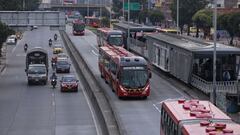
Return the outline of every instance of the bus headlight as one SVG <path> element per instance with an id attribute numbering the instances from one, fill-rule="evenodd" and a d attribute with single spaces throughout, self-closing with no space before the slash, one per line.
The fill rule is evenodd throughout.
<path id="1" fill-rule="evenodd" d="M 124 88 L 124 86 L 123 88 L 120 84 L 120 89 L 123 93 L 127 93 L 127 92 Z"/>

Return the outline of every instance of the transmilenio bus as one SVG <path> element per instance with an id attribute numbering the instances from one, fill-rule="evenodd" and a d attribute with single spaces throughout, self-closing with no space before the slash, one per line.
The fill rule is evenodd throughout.
<path id="1" fill-rule="evenodd" d="M 98 46 L 110 45 L 119 46 L 123 47 L 124 46 L 123 39 L 123 35 L 122 31 L 118 30 L 114 30 L 110 28 L 98 28 L 97 31 L 97 42 Z"/>
<path id="2" fill-rule="evenodd" d="M 91 26 L 89 27 L 99 28 L 100 26 L 100 18 L 99 17 L 91 16 L 85 16 L 85 21 L 86 25 Z"/>
<path id="3" fill-rule="evenodd" d="M 148 62 L 142 57 L 138 56 L 136 56 L 128 51 L 121 47 L 113 46 L 105 45 L 107 46 L 101 46 L 99 49 L 99 62 L 98 62 L 101 75 L 102 78 L 104 78 L 106 83 L 109 83 L 113 90 L 117 95 L 119 98 L 124 97 L 141 97 L 146 98 L 149 96 L 150 92 L 150 83 L 151 73 L 148 66 Z"/>
<path id="4" fill-rule="evenodd" d="M 210 102 L 208 101 L 190 100 L 178 99 L 180 100 L 166 101 L 162 102 L 161 112 L 160 135 L 240 135 L 240 125 L 233 122 L 229 116 L 228 116 Z"/>
<path id="5" fill-rule="evenodd" d="M 85 29 L 85 23 L 83 21 L 79 20 L 75 20 L 74 19 L 72 28 L 73 34 L 74 35 L 84 35 Z"/>

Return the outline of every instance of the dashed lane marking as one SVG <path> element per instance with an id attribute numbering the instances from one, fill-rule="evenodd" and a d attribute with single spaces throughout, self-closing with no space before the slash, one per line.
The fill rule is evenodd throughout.
<path id="1" fill-rule="evenodd" d="M 98 55 L 93 49 L 92 52 L 95 56 L 99 56 Z"/>
<path id="2" fill-rule="evenodd" d="M 15 55 L 18 57 L 25 57 L 26 55 L 26 53 L 20 53 Z"/>

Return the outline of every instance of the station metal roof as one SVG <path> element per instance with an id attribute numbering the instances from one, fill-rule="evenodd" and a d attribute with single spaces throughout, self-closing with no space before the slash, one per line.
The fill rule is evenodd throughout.
<path id="1" fill-rule="evenodd" d="M 158 33 L 156 34 L 151 34 L 146 36 L 148 40 L 155 39 L 153 40 L 164 42 L 170 45 L 178 47 L 192 52 L 199 53 L 212 53 L 214 49 L 214 45 L 213 42 L 209 42 L 202 40 L 197 39 L 189 38 L 185 36 L 175 35 L 177 34 L 163 33 Z M 235 47 L 227 45 L 217 43 L 216 49 L 217 51 L 217 53 L 222 53 L 220 54 L 227 53 L 235 53 L 240 54 L 240 48 Z"/>
<path id="2" fill-rule="evenodd" d="M 140 31 L 147 32 L 151 32 L 156 31 L 156 28 L 154 27 L 142 25 L 134 23 L 129 23 L 129 25 L 128 27 L 128 23 L 124 22 L 120 22 L 118 23 L 114 23 L 113 25 L 114 29 L 117 28 L 117 29 L 120 28 L 126 30 L 128 29 L 129 26 L 130 31 L 131 32 L 142 32 Z"/>

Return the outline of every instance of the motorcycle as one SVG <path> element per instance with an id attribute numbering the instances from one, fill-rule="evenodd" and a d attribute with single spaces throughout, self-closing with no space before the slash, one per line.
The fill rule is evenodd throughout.
<path id="1" fill-rule="evenodd" d="M 57 34 L 54 35 L 54 39 L 56 42 L 57 38 Z"/>
<path id="2" fill-rule="evenodd" d="M 49 45 L 51 48 L 52 44 L 52 41 L 50 39 L 49 41 Z"/>
<path id="3" fill-rule="evenodd" d="M 54 61 L 50 62 L 52 63 L 52 66 L 53 72 L 56 68 L 56 62 Z"/>
<path id="4" fill-rule="evenodd" d="M 51 84 L 54 90 L 55 87 L 56 89 L 57 81 L 56 79 L 52 79 L 51 82 Z"/>
<path id="5" fill-rule="evenodd" d="M 27 52 L 27 48 L 29 47 L 25 46 L 24 47 L 24 52 L 26 53 Z"/>

